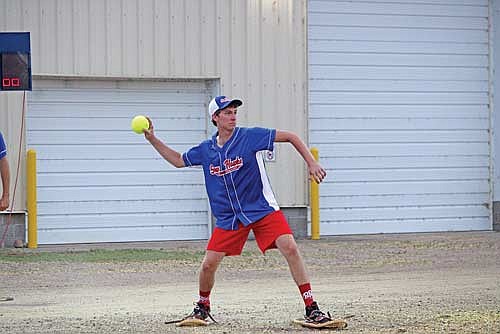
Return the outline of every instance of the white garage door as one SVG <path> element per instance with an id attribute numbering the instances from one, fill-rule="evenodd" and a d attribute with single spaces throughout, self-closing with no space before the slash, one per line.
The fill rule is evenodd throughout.
<path id="1" fill-rule="evenodd" d="M 490 229 L 489 139 L 488 48 L 488 0 L 398 0 L 320 1 L 310 0 L 309 4 L 308 29 L 309 36 L 310 144 L 319 148 L 321 159 L 330 175 L 321 188 L 321 234 L 336 234 Z"/>
<path id="2" fill-rule="evenodd" d="M 36 150 L 38 161 L 38 239 L 40 244 L 158 240 L 203 239 L 208 237 L 208 205 L 203 184 L 203 172 L 197 169 L 176 169 L 163 160 L 142 135 L 137 135 L 130 130 L 130 122 L 133 116 L 139 114 L 148 115 L 153 119 L 157 136 L 181 152 L 205 139 L 207 135 L 206 105 L 209 99 L 209 93 L 204 82 L 149 83 L 107 82 L 38 82 L 28 99 L 27 132 L 27 147 Z"/>

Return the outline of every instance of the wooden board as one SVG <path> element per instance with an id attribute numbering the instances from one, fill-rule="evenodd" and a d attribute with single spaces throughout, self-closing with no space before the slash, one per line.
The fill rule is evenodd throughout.
<path id="1" fill-rule="evenodd" d="M 181 327 L 192 327 L 205 326 L 209 325 L 209 322 L 206 321 L 201 319 L 193 318 L 188 318 L 176 323 L 176 326 Z"/>
<path id="2" fill-rule="evenodd" d="M 321 323 L 315 323 L 309 322 L 302 318 L 298 318 L 300 319 L 294 319 L 293 322 L 294 324 L 298 324 L 304 327 L 320 329 L 324 328 L 335 329 L 344 329 L 347 327 L 347 323 L 345 320 L 341 319 L 335 319 L 327 322 Z"/>

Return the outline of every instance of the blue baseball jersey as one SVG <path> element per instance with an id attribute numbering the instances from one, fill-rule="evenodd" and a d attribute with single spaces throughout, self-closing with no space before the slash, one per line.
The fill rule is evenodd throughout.
<path id="1" fill-rule="evenodd" d="M 217 132 L 212 138 L 207 140 L 183 153 L 182 157 L 186 166 L 196 166 L 200 164 L 203 168 L 206 187 L 212 212 L 216 218 L 216 226 L 225 230 L 238 230 L 239 221 L 246 226 L 255 222 L 269 214 L 279 209 L 265 170 L 263 158 L 260 152 L 265 150 L 273 151 L 276 129 L 236 127 L 230 139 L 221 148 L 217 144 Z"/>
<path id="2" fill-rule="evenodd" d="M 0 133 L 0 159 L 1 159 L 6 156 L 7 152 L 6 145 L 1 132 Z"/>

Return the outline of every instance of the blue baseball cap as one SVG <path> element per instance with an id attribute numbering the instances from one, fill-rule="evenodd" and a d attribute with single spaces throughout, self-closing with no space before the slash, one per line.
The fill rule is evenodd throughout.
<path id="1" fill-rule="evenodd" d="M 208 111 L 210 117 L 212 117 L 214 113 L 231 105 L 235 105 L 237 107 L 241 106 L 243 103 L 241 100 L 237 99 L 232 99 L 225 96 L 218 96 L 214 98 L 213 98 L 209 104 Z"/>

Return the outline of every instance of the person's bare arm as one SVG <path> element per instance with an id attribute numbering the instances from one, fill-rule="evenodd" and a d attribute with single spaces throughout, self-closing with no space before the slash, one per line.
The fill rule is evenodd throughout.
<path id="1" fill-rule="evenodd" d="M 0 161 L 0 171 L 2 182 L 2 195 L 0 199 L 0 211 L 6 210 L 9 207 L 10 203 L 10 198 L 9 200 L 10 194 L 10 171 L 8 162 L 6 157 L 3 157 Z"/>
<path id="2" fill-rule="evenodd" d="M 169 162 L 169 163 L 178 168 L 185 167 L 185 164 L 180 153 L 174 150 L 169 147 L 158 138 L 154 135 L 154 129 L 152 121 L 148 117 L 149 125 L 149 129 L 144 130 L 145 137 L 163 158 Z"/>
<path id="3" fill-rule="evenodd" d="M 281 130 L 277 130 L 274 142 L 287 142 L 291 143 L 301 156 L 302 156 L 308 167 L 308 171 L 310 176 L 314 179 L 316 183 L 321 183 L 326 176 L 326 172 L 322 166 L 316 161 L 305 144 L 295 133 Z"/>

